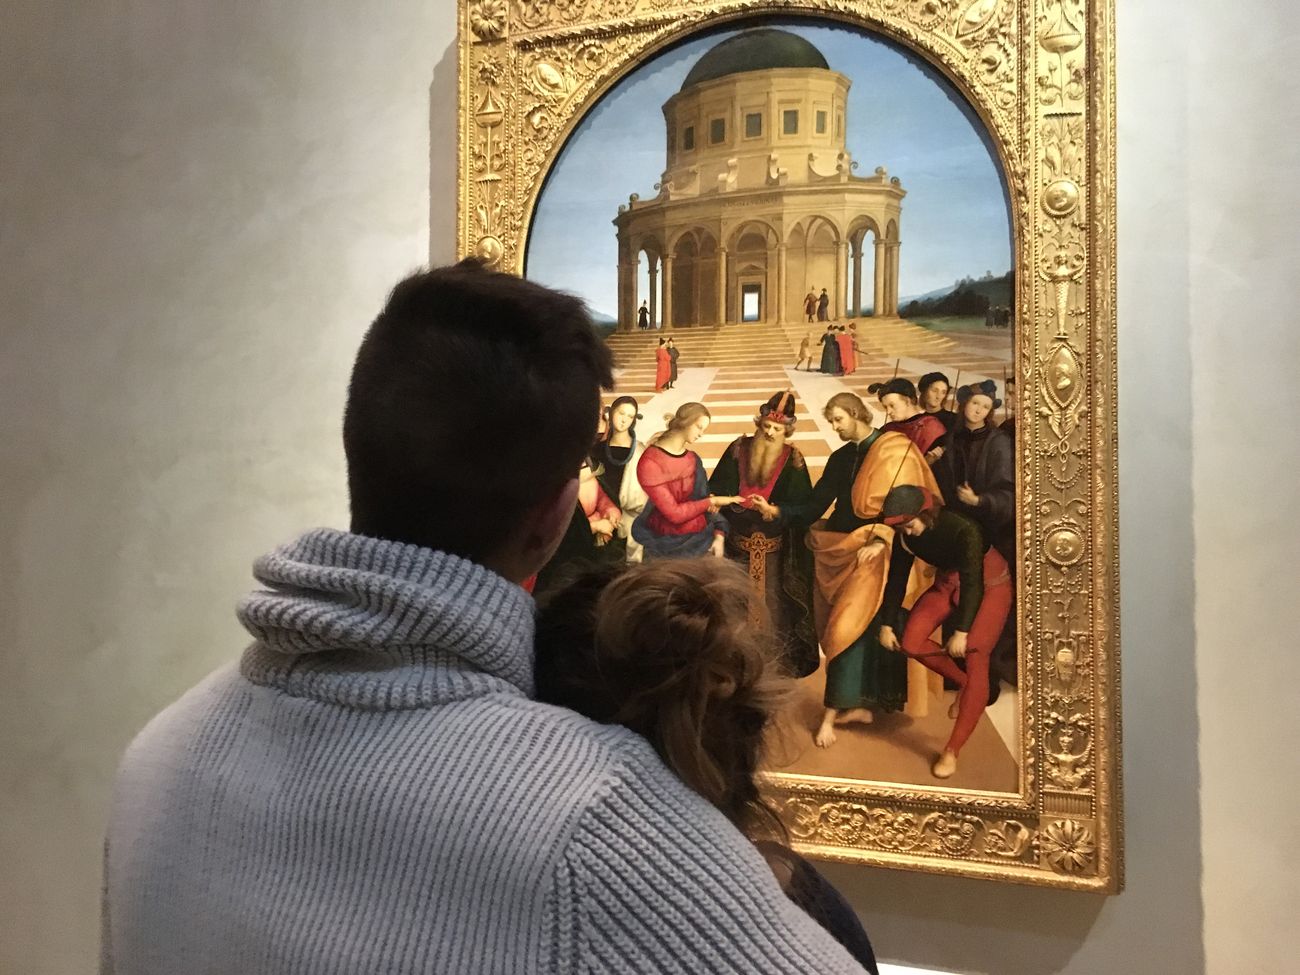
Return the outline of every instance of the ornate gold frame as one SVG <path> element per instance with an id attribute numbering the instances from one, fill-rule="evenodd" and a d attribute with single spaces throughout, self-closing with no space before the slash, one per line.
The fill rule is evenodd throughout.
<path id="1" fill-rule="evenodd" d="M 864 27 L 917 52 L 948 77 L 982 117 L 1000 153 L 1010 192 L 1016 254 L 1017 370 L 1022 406 L 1020 510 L 1022 792 L 1016 796 L 773 774 L 768 784 L 800 849 L 822 858 L 1112 893 L 1122 887 L 1116 409 L 1114 0 L 460 0 L 458 247 L 507 270 L 521 273 L 530 218 L 548 170 L 579 120 L 616 81 L 659 50 L 703 29 L 762 15 L 806 16 Z M 1074 745 L 1059 751 L 1058 729 L 1072 728 Z"/>

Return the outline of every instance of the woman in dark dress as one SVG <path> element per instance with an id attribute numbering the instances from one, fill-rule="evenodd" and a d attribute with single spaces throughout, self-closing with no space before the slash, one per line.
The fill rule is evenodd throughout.
<path id="1" fill-rule="evenodd" d="M 820 341 L 823 346 L 820 368 L 821 373 L 832 375 L 838 375 L 842 370 L 841 356 L 837 333 L 833 330 L 833 326 L 828 326 Z"/>
<path id="2" fill-rule="evenodd" d="M 644 509 L 648 497 L 637 479 L 637 468 L 646 446 L 637 439 L 636 422 L 642 418 L 637 400 L 630 396 L 618 396 L 608 408 L 606 427 L 591 452 L 591 465 L 605 493 L 618 504 L 621 514 L 617 535 L 626 542 L 627 560 L 637 562 L 642 560 L 642 546 L 631 537 L 631 528 L 636 518 Z"/>

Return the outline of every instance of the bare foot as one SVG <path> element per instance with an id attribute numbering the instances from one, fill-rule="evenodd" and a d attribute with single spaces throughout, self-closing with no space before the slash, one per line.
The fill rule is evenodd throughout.
<path id="1" fill-rule="evenodd" d="M 833 723 L 842 725 L 851 723 L 870 724 L 874 721 L 874 714 L 869 709 L 863 708 L 854 708 L 843 711 L 837 711 Z"/>
<path id="2" fill-rule="evenodd" d="M 945 750 L 934 763 L 932 767 L 932 773 L 936 778 L 943 779 L 951 777 L 957 769 L 957 754 L 950 750 Z"/>
<path id="3" fill-rule="evenodd" d="M 960 693 L 959 691 L 948 710 L 948 718 L 954 720 L 958 717 L 960 709 Z"/>
<path id="4" fill-rule="evenodd" d="M 836 712 L 832 710 L 827 710 L 815 735 L 815 744 L 821 748 L 828 748 L 835 743 L 837 737 L 834 730 L 834 719 Z"/>

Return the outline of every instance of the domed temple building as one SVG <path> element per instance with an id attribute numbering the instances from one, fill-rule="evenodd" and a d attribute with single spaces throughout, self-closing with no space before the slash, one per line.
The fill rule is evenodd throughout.
<path id="1" fill-rule="evenodd" d="M 871 309 L 875 316 L 897 316 L 899 225 L 904 189 L 880 167 L 869 177 L 858 177 L 846 145 L 846 104 L 851 81 L 831 68 L 817 47 L 789 31 L 758 28 L 732 37 L 711 48 L 692 68 L 681 87 L 663 106 L 667 138 L 667 164 L 653 200 L 632 195 L 615 220 L 619 249 L 619 325 L 626 330 L 634 327 L 640 302 L 648 301 L 651 319 L 665 327 L 750 321 L 779 323 L 802 320 L 806 294 L 827 291 L 831 318 L 862 314 L 867 237 L 872 239 Z M 647 260 L 649 295 L 638 295 L 641 257 Z"/>

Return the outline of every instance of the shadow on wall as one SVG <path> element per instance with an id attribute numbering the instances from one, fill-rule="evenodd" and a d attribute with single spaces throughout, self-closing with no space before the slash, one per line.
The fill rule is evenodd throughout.
<path id="1" fill-rule="evenodd" d="M 430 145 L 429 176 L 429 263 L 434 266 L 455 260 L 457 199 L 458 91 L 458 53 L 454 40 L 442 54 L 435 67 L 429 91 L 430 97 L 429 129 Z"/>

